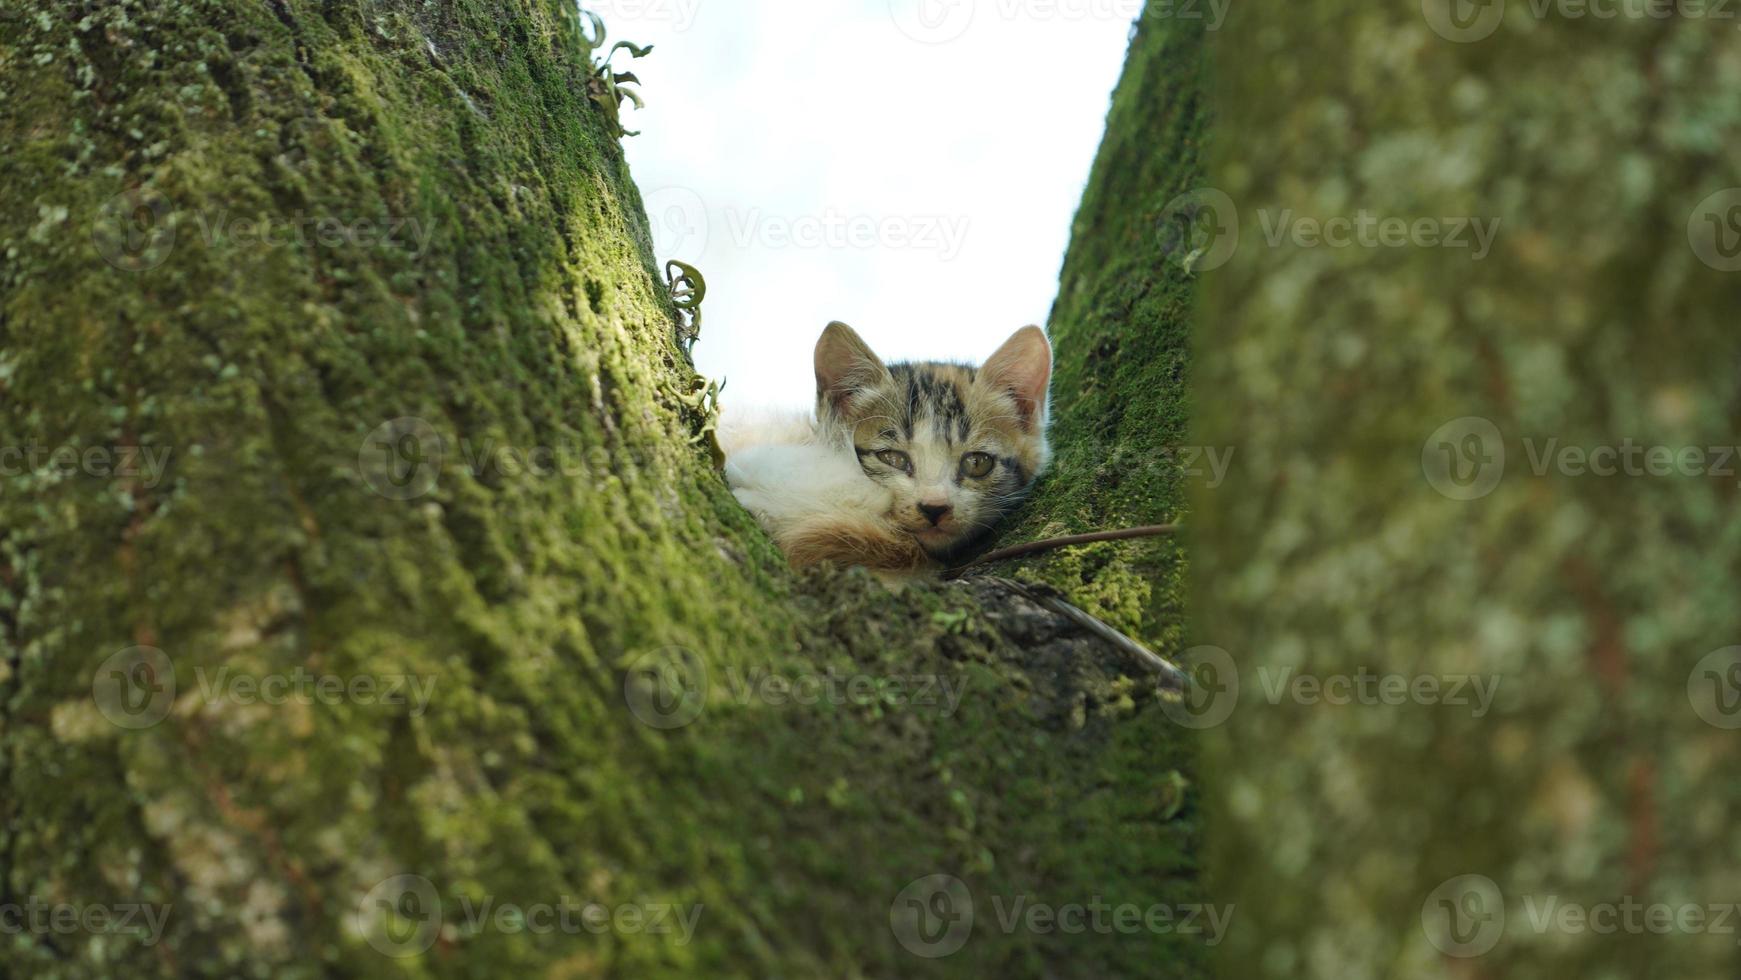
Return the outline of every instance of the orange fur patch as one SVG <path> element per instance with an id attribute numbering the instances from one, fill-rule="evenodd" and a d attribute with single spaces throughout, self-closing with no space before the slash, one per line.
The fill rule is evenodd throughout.
<path id="1" fill-rule="evenodd" d="M 876 570 L 898 572 L 919 572 L 936 566 L 914 538 L 872 518 L 842 518 L 808 520 L 779 536 L 778 543 L 794 567 L 803 568 L 828 562 L 843 565 L 860 565 Z"/>

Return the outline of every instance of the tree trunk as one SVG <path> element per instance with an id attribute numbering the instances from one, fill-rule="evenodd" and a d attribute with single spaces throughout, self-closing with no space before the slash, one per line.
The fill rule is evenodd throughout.
<path id="1" fill-rule="evenodd" d="M 0 975 L 24 977 L 1134 975 L 1201 976 L 1206 937 L 1178 927 L 1038 928 L 1005 920 L 1036 904 L 1176 908 L 1200 900 L 1191 750 L 1143 666 L 986 579 L 889 591 L 863 572 L 792 573 L 723 486 L 702 446 L 708 406 L 680 344 L 677 312 L 654 267 L 646 220 L 570 4 L 287 0 L 37 4 L 0 0 L 0 448 L 0 724 L 0 914 Z M 1148 24 L 1138 36 L 1081 218 L 1056 316 L 1060 462 L 1008 544 L 1024 535 L 1174 519 L 1186 478 L 1164 452 L 1182 432 L 1186 275 L 1164 275 L 1149 220 L 1196 169 L 1198 41 L 1178 25 Z M 1181 570 L 1176 544 L 1100 544 L 1003 572 L 1065 585 L 1080 604 L 1164 651 L 1176 639 Z"/>
<path id="2" fill-rule="evenodd" d="M 1732 17 L 1581 17 L 1561 4 L 1358 4 L 1319 0 L 1235 9 L 1218 43 L 1247 57 L 1218 62 L 1219 147 L 1210 180 L 1237 212 L 1238 250 L 1205 276 L 1199 440 L 1240 447 L 1232 479 L 1200 503 L 1193 641 L 1225 650 L 1218 682 L 1224 719 L 1204 745 L 1209 794 L 1217 901 L 1237 903 L 1240 923 L 1222 948 L 1228 977 L 1734 977 L 1733 917 L 1741 818 L 1735 714 L 1741 519 L 1733 461 L 1654 463 L 1595 450 L 1734 446 L 1741 417 L 1735 245 L 1741 137 L 1741 66 Z M 1349 246 L 1327 247 L 1309 224 L 1361 215 L 1408 220 L 1408 230 L 1321 226 Z M 1468 217 L 1500 224 L 1485 257 L 1470 230 L 1448 237 Z"/>

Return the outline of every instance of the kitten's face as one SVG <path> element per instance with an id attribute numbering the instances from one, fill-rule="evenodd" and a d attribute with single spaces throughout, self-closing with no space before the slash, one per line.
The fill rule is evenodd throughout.
<path id="1" fill-rule="evenodd" d="M 885 519 L 914 537 L 931 557 L 944 562 L 966 548 L 1010 511 L 1046 464 L 1045 413 L 1052 358 L 1049 343 L 1037 327 L 1023 328 L 979 368 L 932 362 L 883 364 L 849 327 L 832 323 L 817 345 L 818 414 L 825 427 L 849 438 L 865 475 L 891 492 L 893 503 Z"/>

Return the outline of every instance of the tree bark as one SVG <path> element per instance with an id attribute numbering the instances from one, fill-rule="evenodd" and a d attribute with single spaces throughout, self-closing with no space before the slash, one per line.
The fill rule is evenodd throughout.
<path id="1" fill-rule="evenodd" d="M 245 976 L 1202 975 L 1205 937 L 1175 928 L 1077 932 L 1002 925 L 1017 904 L 1173 907 L 1201 901 L 1192 751 L 1148 672 L 1087 633 L 982 579 L 889 590 L 861 571 L 794 574 L 728 494 L 701 444 L 708 412 L 654 262 L 645 218 L 569 4 L 316 0 L 0 4 L 0 447 L 0 607 L 0 909 L 50 908 L 49 920 L 0 933 L 0 976 Z M 1077 230 L 1057 314 L 1059 466 L 1006 537 L 1176 519 L 1187 480 L 1160 452 L 1182 433 L 1187 276 L 1161 268 L 1147 216 L 1194 177 L 1199 119 L 1197 34 L 1153 22 L 1139 33 Z M 998 571 L 1058 585 L 1089 610 L 1165 652 L 1176 639 L 1182 563 L 1175 543 L 1101 544 Z M 975 901 L 972 934 L 948 957 L 915 936 L 905 900 L 935 875 L 955 876 Z M 651 935 L 624 916 L 700 909 L 691 935 Z M 619 915 L 600 930 L 587 902 Z"/>
<path id="2" fill-rule="evenodd" d="M 1706 218 L 1725 219 L 1732 251 L 1741 160 L 1741 69 L 1732 16 L 1584 16 L 1563 5 L 1350 4 L 1325 0 L 1233 9 L 1218 44 L 1244 56 L 1218 62 L 1219 151 L 1209 173 L 1240 233 L 1226 264 L 1204 272 L 1199 440 L 1239 448 L 1232 479 L 1199 502 L 1193 642 L 1221 648 L 1223 721 L 1204 744 L 1209 793 L 1217 900 L 1238 904 L 1239 924 L 1222 948 L 1228 977 L 1733 977 L 1739 960 L 1732 930 L 1686 923 L 1734 916 L 1741 799 L 1734 776 L 1741 745 L 1714 697 L 1740 695 L 1723 650 L 1741 642 L 1741 508 L 1732 464 L 1611 460 L 1597 450 L 1733 446 L 1741 417 L 1735 276 Z M 1361 215 L 1429 222 L 1398 235 L 1337 227 L 1338 248 L 1301 226 Z M 1442 239 L 1468 218 L 1500 222 L 1489 254 Z M 1625 906 L 1656 903 L 1678 917 L 1667 929 Z M 1614 471 L 1604 476 L 1560 455 L 1569 446 Z M 1489 683 L 1487 710 L 1464 679 Z"/>

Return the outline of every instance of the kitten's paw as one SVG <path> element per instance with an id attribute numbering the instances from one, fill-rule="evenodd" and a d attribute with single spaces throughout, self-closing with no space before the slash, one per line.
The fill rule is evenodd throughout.
<path id="1" fill-rule="evenodd" d="M 766 493 L 750 488 L 733 489 L 733 496 L 745 509 L 760 518 L 764 518 L 770 513 L 771 503 Z"/>
<path id="2" fill-rule="evenodd" d="M 781 468 L 782 456 L 781 447 L 757 446 L 736 453 L 728 457 L 723 471 L 729 487 L 734 489 L 773 485 L 777 483 Z"/>
<path id="3" fill-rule="evenodd" d="M 735 491 L 750 484 L 750 475 L 748 471 L 742 464 L 738 456 L 728 457 L 723 472 L 728 486 Z"/>

